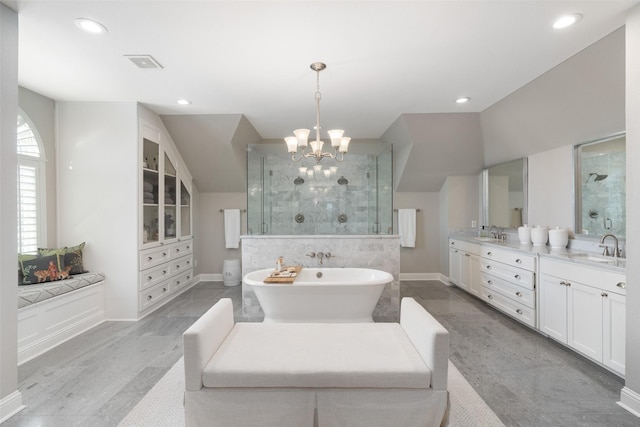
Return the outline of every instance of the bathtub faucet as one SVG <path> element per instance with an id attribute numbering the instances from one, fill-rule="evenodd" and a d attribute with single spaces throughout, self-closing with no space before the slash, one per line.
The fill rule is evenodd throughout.
<path id="1" fill-rule="evenodd" d="M 319 265 L 322 265 L 323 263 L 324 254 L 323 252 L 319 252 L 316 254 L 319 260 Z"/>

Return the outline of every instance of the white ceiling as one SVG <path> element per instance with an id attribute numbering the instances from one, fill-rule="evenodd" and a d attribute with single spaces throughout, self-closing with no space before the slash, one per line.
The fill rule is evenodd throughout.
<path id="1" fill-rule="evenodd" d="M 308 65 L 319 60 L 329 65 L 320 75 L 323 129 L 344 128 L 348 136 L 359 138 L 379 138 L 402 113 L 480 112 L 591 44 L 623 25 L 625 13 L 639 1 L 345 1 L 193 1 L 113 0 L 89 1 L 20 0 L 3 2 L 19 11 L 20 37 L 19 81 L 22 86 L 56 100 L 89 101 L 139 101 L 159 114 L 244 114 L 264 139 L 282 138 L 298 127 L 312 127 L 315 120 L 314 104 L 315 74 Z M 94 18 L 109 29 L 103 36 L 82 33 L 73 23 L 76 17 Z M 573 28 L 553 31 L 551 24 L 555 17 L 568 12 L 579 12 L 585 17 Z M 123 55 L 150 54 L 165 68 L 156 70 L 139 70 Z M 460 96 L 473 97 L 467 105 L 458 105 L 453 101 Z M 193 103 L 185 107 L 175 104 L 178 98 L 187 98 Z"/>

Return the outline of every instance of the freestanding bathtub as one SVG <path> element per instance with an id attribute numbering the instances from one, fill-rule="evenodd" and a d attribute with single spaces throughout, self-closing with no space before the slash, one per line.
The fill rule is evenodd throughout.
<path id="1" fill-rule="evenodd" d="M 389 273 L 380 270 L 361 268 L 303 268 L 293 284 L 268 284 L 263 282 L 274 269 L 259 270 L 246 274 L 243 278 L 244 284 L 251 285 L 265 314 L 264 322 L 321 323 L 373 322 L 372 314 L 386 283 L 393 282 L 393 276 Z"/>

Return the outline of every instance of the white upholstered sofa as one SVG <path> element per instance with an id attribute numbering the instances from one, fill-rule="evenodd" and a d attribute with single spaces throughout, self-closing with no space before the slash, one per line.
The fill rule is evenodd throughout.
<path id="1" fill-rule="evenodd" d="M 403 298 L 400 323 L 335 324 L 311 323 L 234 323 L 232 302 L 223 298 L 184 333 L 185 391 L 185 426 L 262 427 L 365 427 L 385 426 L 422 427 L 447 425 L 449 402 L 447 388 L 449 333 L 412 298 Z"/>

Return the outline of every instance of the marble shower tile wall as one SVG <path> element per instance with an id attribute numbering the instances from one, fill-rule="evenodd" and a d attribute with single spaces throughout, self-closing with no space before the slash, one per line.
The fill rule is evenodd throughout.
<path id="1" fill-rule="evenodd" d="M 388 272 L 393 275 L 393 282 L 386 285 L 374 311 L 374 319 L 379 320 L 397 321 L 399 317 L 400 291 L 400 248 L 399 235 L 371 236 L 325 236 L 291 235 L 289 236 L 242 236 L 242 275 L 264 268 L 275 268 L 276 259 L 280 256 L 284 257 L 286 265 L 301 265 L 305 267 L 318 267 L 318 260 L 304 255 L 311 252 L 329 252 L 336 257 L 325 260 L 322 267 L 327 268 L 356 267 L 377 269 Z M 264 315 L 254 291 L 243 283 L 242 288 L 242 315 L 245 320 L 260 320 Z"/>
<path id="2" fill-rule="evenodd" d="M 340 163 L 326 158 L 320 164 L 324 170 L 311 176 L 301 174 L 298 169 L 302 165 L 311 169 L 317 162 L 310 160 L 304 160 L 299 163 L 292 163 L 290 159 L 282 156 L 267 155 L 264 162 L 264 188 L 265 220 L 269 225 L 269 234 L 275 235 L 304 234 L 310 235 L 327 234 L 370 234 L 372 225 L 369 220 L 370 194 L 375 191 L 375 157 L 371 155 L 357 154 L 350 154 L 345 162 Z M 337 166 L 337 172 L 326 178 L 323 172 L 331 166 Z M 304 215 L 304 222 L 296 222 L 296 215 Z M 297 185 L 293 182 L 300 176 L 305 182 Z M 346 215 L 346 222 L 339 222 L 339 215 Z M 340 178 L 344 178 L 349 183 L 339 184 Z"/>
<path id="3" fill-rule="evenodd" d="M 626 235 L 626 209 L 625 194 L 616 189 L 625 188 L 626 157 L 625 152 L 610 152 L 603 155 L 593 155 L 589 156 L 585 154 L 582 160 L 581 178 L 583 183 L 582 188 L 582 232 L 586 231 L 591 235 L 601 236 L 602 234 L 611 233 L 620 236 Z M 588 174 L 595 173 L 608 176 L 600 181 L 595 181 L 594 177 Z"/>

